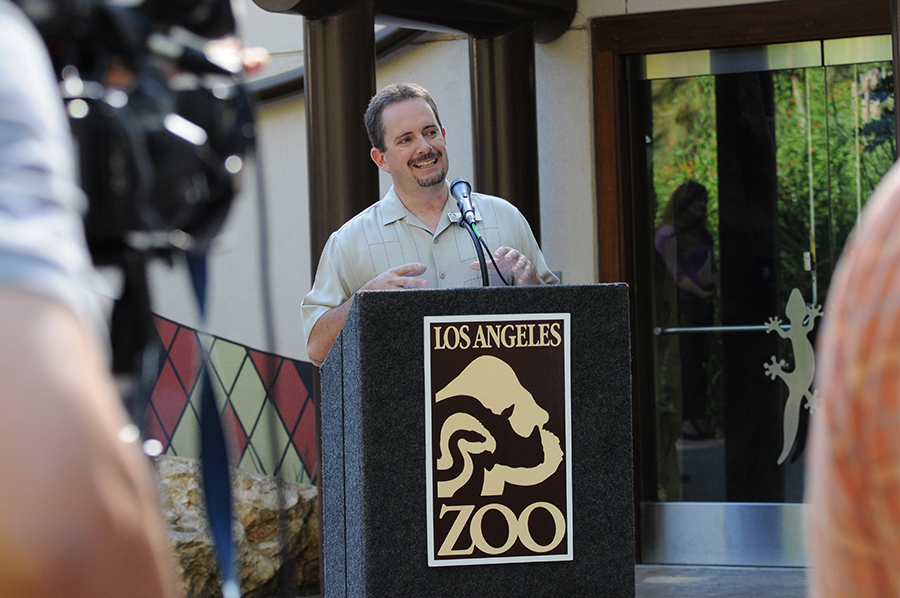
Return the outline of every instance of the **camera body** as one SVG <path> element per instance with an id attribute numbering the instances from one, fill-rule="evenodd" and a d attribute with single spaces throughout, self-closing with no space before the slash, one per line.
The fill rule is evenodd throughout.
<path id="1" fill-rule="evenodd" d="M 204 252 L 223 224 L 235 195 L 235 179 L 256 137 L 249 99 L 234 70 L 214 62 L 193 44 L 235 34 L 235 22 L 228 0 L 146 0 L 121 5 L 107 0 L 17 0 L 44 38 L 59 80 L 77 149 L 81 184 L 90 202 L 84 221 L 87 242 L 97 265 L 119 265 L 130 252 L 164 256 L 176 251 Z"/>

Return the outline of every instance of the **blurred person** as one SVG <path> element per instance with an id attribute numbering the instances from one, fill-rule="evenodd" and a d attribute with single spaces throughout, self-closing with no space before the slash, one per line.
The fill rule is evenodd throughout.
<path id="1" fill-rule="evenodd" d="M 702 184 L 694 181 L 687 181 L 675 189 L 668 202 L 655 238 L 655 246 L 677 286 L 678 327 L 708 327 L 714 325 L 714 299 L 717 293 L 718 273 L 714 252 L 714 239 L 708 227 L 707 211 L 708 191 Z M 707 333 L 681 332 L 678 337 L 681 366 L 682 392 L 683 436 L 688 439 L 700 439 L 713 437 L 704 416 L 707 405 L 707 379 L 706 368 L 710 353 L 710 339 Z"/>
<path id="2" fill-rule="evenodd" d="M 0 595 L 4 598 L 101 598 L 174 597 L 178 595 L 176 576 L 150 462 L 139 449 L 137 430 L 130 424 L 108 369 L 103 318 L 88 283 L 92 268 L 84 237 L 81 215 L 86 208 L 85 196 L 76 185 L 73 146 L 61 98 L 44 45 L 30 21 L 9 0 L 0 0 L 0 167 L 0 389 L 0 451 L 5 456 L 0 463 L 0 555 Z"/>
<path id="3" fill-rule="evenodd" d="M 808 543 L 810 554 L 809 595 L 814 598 L 874 598 L 900 595 L 900 234 L 900 167 L 895 165 L 880 183 L 862 213 L 838 263 L 826 303 L 822 332 L 818 340 L 817 389 L 819 395 L 818 408 L 811 424 L 810 450 L 807 463 L 806 499 L 810 504 Z"/>
<path id="4" fill-rule="evenodd" d="M 449 288 L 481 285 L 480 266 L 469 233 L 453 219 L 459 212 L 446 179 L 449 167 L 445 133 L 432 95 L 416 84 L 395 84 L 385 88 L 371 99 L 364 119 L 372 147 L 369 154 L 379 169 L 390 174 L 393 185 L 381 200 L 355 216 L 330 236 L 322 252 L 313 286 L 302 302 L 302 320 L 307 339 L 307 350 L 313 364 L 321 365 L 343 326 L 356 291 L 414 288 Z M 520 285 L 558 284 L 558 279 L 549 269 L 527 221 L 513 205 L 498 197 L 471 193 L 481 237 L 499 239 L 499 245 L 493 254 L 502 275 Z"/>

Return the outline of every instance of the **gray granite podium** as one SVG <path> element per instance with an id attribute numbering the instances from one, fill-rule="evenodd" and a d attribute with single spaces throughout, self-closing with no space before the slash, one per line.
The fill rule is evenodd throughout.
<path id="1" fill-rule="evenodd" d="M 627 287 L 623 284 L 366 292 L 357 296 L 343 330 L 322 367 L 322 588 L 325 598 L 383 598 L 634 597 L 634 523 L 629 320 Z M 470 412 L 454 415 L 458 430 L 448 424 L 447 405 L 461 406 Z M 555 414 L 567 410 L 567 427 Z M 464 358 L 458 367 L 444 358 Z M 533 361 L 516 364 L 515 354 Z M 438 458 L 453 459 L 452 469 Z"/>

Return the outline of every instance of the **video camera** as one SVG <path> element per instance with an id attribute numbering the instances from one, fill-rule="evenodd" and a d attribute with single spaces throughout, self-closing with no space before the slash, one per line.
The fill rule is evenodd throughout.
<path id="1" fill-rule="evenodd" d="M 81 186 L 90 199 L 84 222 L 88 245 L 95 264 L 122 268 L 126 286 L 113 314 L 113 370 L 124 374 L 134 369 L 149 335 L 150 308 L 145 266 L 151 257 L 170 258 L 179 251 L 194 256 L 204 254 L 225 220 L 235 194 L 235 182 L 247 152 L 252 149 L 256 133 L 248 94 L 236 75 L 242 70 L 238 53 L 232 51 L 232 65 L 203 50 L 205 43 L 235 35 L 235 21 L 229 0 L 14 0 L 32 21 L 46 43 L 61 89 L 76 144 Z"/>
<path id="2" fill-rule="evenodd" d="M 163 253 L 174 250 L 204 251 L 223 223 L 234 194 L 233 176 L 241 169 L 243 157 L 256 135 L 247 94 L 234 76 L 241 68 L 217 63 L 199 49 L 170 35 L 176 27 L 198 39 L 213 39 L 235 34 L 235 22 L 228 0 L 144 0 L 125 4 L 102 0 L 18 0 L 46 41 L 59 80 L 77 145 L 82 187 L 90 199 L 85 224 L 87 240 L 96 264 L 118 264 L 125 249 Z"/>

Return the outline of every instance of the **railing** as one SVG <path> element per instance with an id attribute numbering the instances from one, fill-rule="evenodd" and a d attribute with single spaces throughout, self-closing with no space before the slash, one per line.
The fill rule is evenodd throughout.
<path id="1" fill-rule="evenodd" d="M 745 326 L 724 326 L 702 327 L 671 327 L 667 328 L 655 327 L 653 330 L 654 335 L 658 336 L 666 334 L 697 333 L 720 332 L 745 332 L 766 331 L 770 329 L 768 325 L 749 325 Z M 780 326 L 782 330 L 788 330 L 792 327 L 788 324 L 784 324 Z"/>

